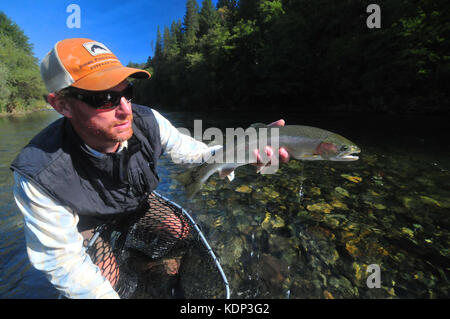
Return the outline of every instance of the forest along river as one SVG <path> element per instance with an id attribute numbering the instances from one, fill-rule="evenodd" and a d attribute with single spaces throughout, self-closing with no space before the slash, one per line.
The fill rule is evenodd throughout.
<path id="1" fill-rule="evenodd" d="M 245 127 L 254 122 L 271 122 L 283 117 L 288 124 L 309 125 L 329 130 L 345 136 L 361 147 L 360 160 L 355 162 L 301 162 L 292 160 L 287 164 L 282 164 L 278 173 L 273 175 L 257 175 L 253 166 L 238 167 L 234 182 L 219 179 L 217 175 L 212 176 L 192 201 L 186 199 L 179 185 L 170 176 L 184 169 L 162 158 L 158 169 L 161 179 L 158 191 L 188 209 L 202 228 L 210 244 L 219 257 L 230 284 L 233 298 L 449 298 L 450 241 L 449 234 L 450 191 L 450 144 L 445 140 L 447 120 L 442 118 L 406 117 L 380 117 L 352 118 L 317 115 L 285 114 L 279 111 L 271 114 L 222 114 L 212 117 L 211 113 L 186 114 L 179 112 L 161 112 L 177 127 L 192 128 L 194 119 L 203 119 L 203 131 L 209 127 Z M 0 298 L 53 298 L 58 295 L 42 274 L 30 265 L 26 253 L 22 218 L 12 196 L 13 178 L 8 166 L 21 148 L 39 131 L 59 116 L 53 111 L 44 111 L 14 118 L 0 118 Z M 369 265 L 379 265 L 379 277 L 374 277 L 372 272 L 366 272 Z M 368 276 L 370 284 L 379 279 L 380 288 L 368 288 Z"/>

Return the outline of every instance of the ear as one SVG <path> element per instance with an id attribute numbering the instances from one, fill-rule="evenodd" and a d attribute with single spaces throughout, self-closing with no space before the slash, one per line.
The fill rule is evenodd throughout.
<path id="1" fill-rule="evenodd" d="M 59 113 L 68 118 L 72 118 L 72 114 L 71 107 L 67 100 L 59 95 L 58 95 L 54 93 L 50 93 L 49 95 L 48 93 L 47 99 L 48 103 Z"/>

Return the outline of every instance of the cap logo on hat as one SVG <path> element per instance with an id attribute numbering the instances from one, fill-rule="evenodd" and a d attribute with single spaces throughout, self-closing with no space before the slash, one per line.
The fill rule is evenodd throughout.
<path id="1" fill-rule="evenodd" d="M 88 42 L 83 44 L 84 47 L 92 56 L 96 56 L 100 54 L 108 54 L 106 53 L 112 54 L 112 52 L 104 45 L 98 42 Z"/>

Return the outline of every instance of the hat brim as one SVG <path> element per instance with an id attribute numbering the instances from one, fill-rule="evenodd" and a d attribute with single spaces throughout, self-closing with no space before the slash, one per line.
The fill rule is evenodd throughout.
<path id="1" fill-rule="evenodd" d="M 119 84 L 129 77 L 147 79 L 151 77 L 151 74 L 147 71 L 138 69 L 121 66 L 115 66 L 107 69 L 101 70 L 88 75 L 80 79 L 72 84 L 72 86 L 78 88 L 86 90 L 98 91 L 111 89 Z"/>

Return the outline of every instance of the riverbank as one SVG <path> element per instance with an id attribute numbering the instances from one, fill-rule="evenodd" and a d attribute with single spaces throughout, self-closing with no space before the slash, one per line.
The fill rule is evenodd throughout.
<path id="1" fill-rule="evenodd" d="M 51 105 L 47 104 L 48 105 L 42 106 L 34 107 L 30 109 L 22 110 L 17 111 L 0 113 L 0 118 L 6 117 L 10 117 L 21 116 L 35 112 L 40 111 L 53 109 Z"/>

